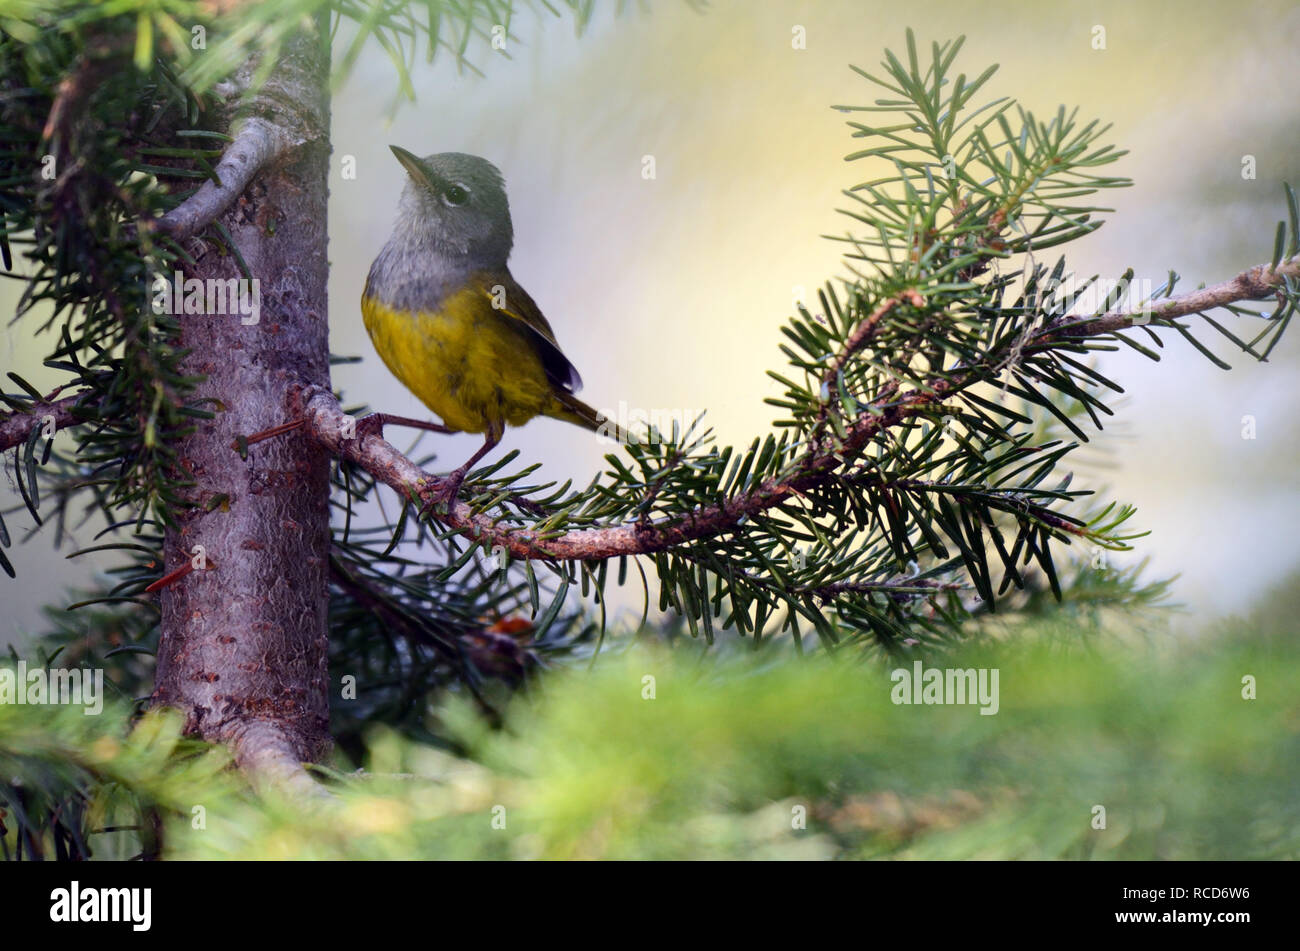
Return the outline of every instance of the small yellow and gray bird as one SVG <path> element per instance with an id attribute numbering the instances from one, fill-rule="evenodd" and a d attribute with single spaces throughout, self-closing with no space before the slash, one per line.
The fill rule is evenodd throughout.
<path id="1" fill-rule="evenodd" d="M 444 432 L 485 433 L 484 446 L 443 481 L 433 501 L 450 503 L 470 468 L 498 443 L 506 426 L 521 426 L 540 414 L 571 422 L 625 443 L 624 431 L 573 395 L 582 386 L 579 374 L 560 349 L 550 325 L 534 301 L 513 278 L 506 263 L 513 245 L 513 230 L 503 179 L 497 168 L 483 158 L 463 153 L 438 153 L 421 158 L 397 146 L 390 147 L 408 174 L 392 236 L 372 264 L 362 298 L 363 321 L 376 349 L 392 373 L 442 420 L 442 425 L 383 414 L 368 417 L 370 429 L 390 422 Z"/>

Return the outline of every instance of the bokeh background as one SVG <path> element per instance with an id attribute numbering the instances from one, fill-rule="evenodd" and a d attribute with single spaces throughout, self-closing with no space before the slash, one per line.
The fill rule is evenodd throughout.
<path id="1" fill-rule="evenodd" d="M 841 192 L 868 176 L 842 158 L 858 147 L 835 104 L 868 104 L 877 93 L 847 65 L 874 71 L 886 46 L 901 51 L 908 25 L 923 43 L 967 35 L 959 63 L 971 75 L 1000 62 L 988 96 L 1008 95 L 1043 115 L 1063 103 L 1114 125 L 1109 140 L 1130 151 L 1112 170 L 1135 179 L 1135 187 L 1104 196 L 1116 210 L 1102 231 L 1068 248 L 1075 273 L 1116 276 L 1129 266 L 1158 284 L 1172 267 L 1183 276 L 1180 290 L 1225 279 L 1271 255 L 1273 226 L 1284 213 L 1281 181 L 1300 182 L 1293 66 L 1300 29 L 1300 7 L 1288 2 L 885 3 L 850 0 L 719 2 L 701 13 L 667 0 L 618 13 L 606 2 L 580 37 L 571 18 L 524 10 L 514 19 L 504 55 L 480 45 L 468 53 L 482 76 L 445 57 L 412 73 L 416 103 L 399 101 L 392 64 L 379 49 L 368 49 L 336 92 L 330 206 L 332 351 L 365 359 L 335 369 L 347 401 L 406 415 L 428 414 L 383 368 L 366 337 L 357 306 L 369 263 L 389 234 L 404 175 L 386 147 L 480 153 L 507 176 L 516 234 L 512 271 L 542 307 L 587 385 L 582 395 L 595 407 L 706 411 L 721 443 L 745 443 L 766 431 L 775 411 L 762 402 L 777 389 L 763 371 L 781 365 L 779 325 L 823 282 L 846 275 L 836 241 L 849 225 Z M 1294 329 L 1263 366 L 1207 333 L 1200 336 L 1235 368 L 1225 374 L 1180 340 L 1170 339 L 1159 365 L 1127 352 L 1104 356 L 1101 366 L 1128 390 L 1115 425 L 1098 438 L 1113 451 L 1111 469 L 1086 476 L 1139 508 L 1136 522 L 1153 532 L 1121 564 L 1149 556 L 1151 578 L 1181 573 L 1173 593 L 1188 609 L 1177 623 L 1191 631 L 1208 615 L 1243 612 L 1300 562 L 1296 365 L 1300 346 Z M 69 562 L 40 534 L 18 556 L 19 581 L 0 580 L 0 645 L 40 628 L 40 605 L 66 603 L 64 588 L 87 580 L 97 564 L 90 558 Z M 517 448 L 549 478 L 588 482 L 608 448 L 573 426 L 541 419 L 508 435 L 501 452 Z M 0 368 L 16 368 L 40 387 L 59 380 L 37 369 L 48 342 L 30 340 L 31 321 L 20 321 L 0 335 Z M 459 436 L 426 443 L 449 469 L 474 450 L 478 437 Z M 0 312 L 12 313 L 19 285 L 0 285 Z M 1256 439 L 1242 439 L 1242 416 L 1255 417 Z M 1254 156 L 1256 178 L 1242 179 L 1243 157 Z M 0 506 L 14 503 L 13 485 L 2 485 Z M 807 48 L 793 49 L 794 30 L 802 27 Z M 1105 29 L 1105 50 L 1093 49 L 1097 26 Z M 646 155 L 654 158 L 655 178 L 642 177 Z M 394 430 L 400 448 L 413 436 Z"/>

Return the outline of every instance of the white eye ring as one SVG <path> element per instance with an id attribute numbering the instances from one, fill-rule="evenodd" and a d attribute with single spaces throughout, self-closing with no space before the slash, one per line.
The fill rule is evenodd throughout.
<path id="1" fill-rule="evenodd" d="M 441 195 L 442 199 L 447 206 L 454 207 L 462 205 L 468 200 L 470 192 L 467 187 L 459 183 L 452 183 Z"/>

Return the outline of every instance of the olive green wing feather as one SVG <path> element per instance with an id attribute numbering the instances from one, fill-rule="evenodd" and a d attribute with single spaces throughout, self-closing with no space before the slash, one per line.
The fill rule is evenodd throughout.
<path id="1" fill-rule="evenodd" d="M 497 273 L 479 272 L 472 276 L 473 283 L 492 303 L 497 312 L 520 323 L 527 331 L 541 359 L 548 378 L 558 389 L 576 393 L 582 386 L 581 376 L 560 349 L 550 325 L 535 302 L 511 276 Z"/>

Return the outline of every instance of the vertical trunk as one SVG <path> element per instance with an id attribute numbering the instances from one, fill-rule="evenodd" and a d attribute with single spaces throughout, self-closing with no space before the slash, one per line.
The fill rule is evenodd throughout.
<path id="1" fill-rule="evenodd" d="M 190 733 L 232 745 L 241 764 L 254 765 L 318 759 L 329 749 L 327 676 L 328 458 L 304 433 L 295 432 L 251 446 L 246 462 L 230 447 L 235 439 L 287 421 L 290 387 L 300 381 L 329 387 L 327 313 L 328 40 L 304 33 L 288 45 L 250 113 L 276 126 L 295 147 L 261 173 L 221 218 L 260 289 L 260 320 L 250 325 L 238 314 L 181 315 L 185 373 L 204 376 L 196 395 L 213 399 L 214 420 L 204 421 L 177 447 L 180 464 L 194 484 L 164 544 L 168 571 L 187 563 L 200 545 L 208 564 L 161 590 L 161 631 L 154 702 L 183 710 Z M 226 280 L 241 277 L 236 259 L 202 242 L 202 255 L 184 277 Z M 238 78 L 247 81 L 252 64 Z"/>

